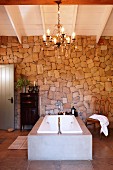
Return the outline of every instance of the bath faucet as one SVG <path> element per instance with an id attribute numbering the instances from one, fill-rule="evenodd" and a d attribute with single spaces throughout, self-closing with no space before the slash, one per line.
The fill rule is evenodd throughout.
<path id="1" fill-rule="evenodd" d="M 60 117 L 58 117 L 58 134 L 61 134 L 60 123 Z"/>

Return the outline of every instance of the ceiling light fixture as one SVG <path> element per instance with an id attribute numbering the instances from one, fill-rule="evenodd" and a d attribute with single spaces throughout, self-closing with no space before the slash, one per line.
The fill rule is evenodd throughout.
<path id="1" fill-rule="evenodd" d="M 45 46 L 47 47 L 51 47 L 51 46 L 55 49 L 59 49 L 61 46 L 63 50 L 65 48 L 68 46 L 68 47 L 75 42 L 75 32 L 72 33 L 72 36 L 67 36 L 64 32 L 64 28 L 60 22 L 60 4 L 62 3 L 61 0 L 59 0 L 54 2 L 58 5 L 58 22 L 55 26 L 55 28 L 52 35 L 50 35 L 50 31 L 51 30 L 47 29 L 47 34 L 44 34 L 43 37 L 43 41 Z"/>

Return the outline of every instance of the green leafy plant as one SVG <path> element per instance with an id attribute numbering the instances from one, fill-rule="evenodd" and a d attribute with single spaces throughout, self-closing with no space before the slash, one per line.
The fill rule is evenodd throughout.
<path id="1" fill-rule="evenodd" d="M 21 88 L 25 87 L 26 89 L 26 86 L 30 85 L 30 82 L 25 76 L 21 75 L 21 77 L 17 80 L 16 87 L 17 88 L 23 89 Z"/>

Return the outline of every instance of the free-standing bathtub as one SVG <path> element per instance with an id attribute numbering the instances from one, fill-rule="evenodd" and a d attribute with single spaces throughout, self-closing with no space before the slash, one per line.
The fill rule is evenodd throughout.
<path id="1" fill-rule="evenodd" d="M 56 133 L 55 134 L 59 133 L 59 124 L 60 126 L 60 132 L 63 134 L 79 134 L 83 132 L 76 118 L 72 115 L 54 115 L 48 116 L 49 115 L 45 116 L 45 117 L 38 130 L 37 129 L 37 133 L 41 134 L 45 134 L 45 133 L 49 134 L 53 133 L 52 134 Z M 60 125 L 58 121 L 58 120 L 60 120 Z"/>
<path id="2" fill-rule="evenodd" d="M 79 117 L 75 118 L 74 116 L 74 118 L 78 123 L 81 129 L 82 129 L 82 133 L 68 133 L 68 126 L 66 122 L 64 122 L 68 120 L 63 120 L 62 117 L 64 118 L 65 117 L 62 116 L 60 121 L 61 125 L 63 124 L 62 128 L 62 133 L 59 133 L 58 135 L 58 131 L 54 128 L 53 129 L 51 130 L 56 132 L 57 133 L 37 133 L 37 130 L 39 130 L 42 128 L 41 124 L 43 124 L 43 121 L 49 121 L 49 119 L 54 119 L 54 116 L 49 116 L 49 117 L 48 119 L 42 118 L 39 119 L 33 128 L 30 132 L 28 136 L 28 160 L 91 160 L 92 158 L 92 136 L 91 134 L 83 122 Z M 66 126 L 65 131 L 66 129 L 65 133 L 63 130 L 63 126 Z M 67 115 L 65 118 L 68 118 L 70 121 L 71 116 L 67 117 Z M 53 121 L 51 125 L 52 126 L 53 124 L 53 128 L 55 122 Z M 48 128 L 47 131 L 48 132 Z"/>

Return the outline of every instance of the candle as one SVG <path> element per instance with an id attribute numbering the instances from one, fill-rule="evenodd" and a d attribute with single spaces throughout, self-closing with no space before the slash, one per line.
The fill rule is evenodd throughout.
<path id="1" fill-rule="evenodd" d="M 50 36 L 50 31 L 51 30 L 47 29 L 47 36 Z"/>
<path id="2" fill-rule="evenodd" d="M 35 80 L 34 82 L 34 87 L 35 85 Z"/>

